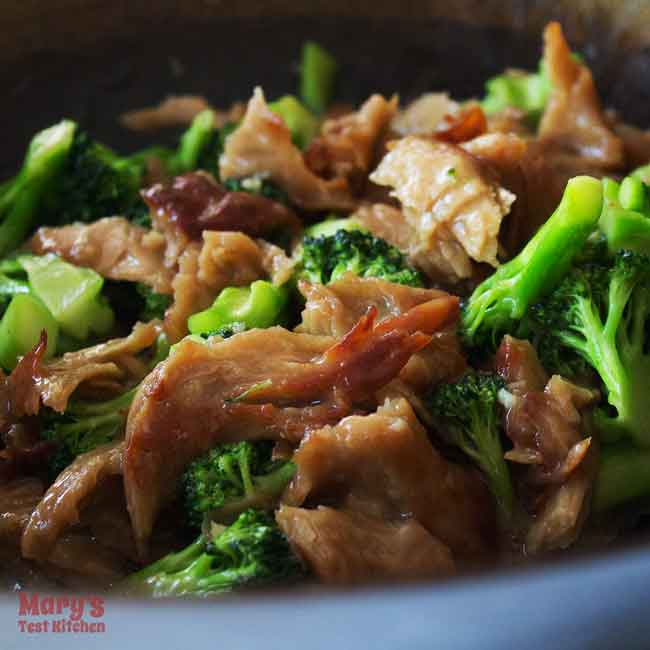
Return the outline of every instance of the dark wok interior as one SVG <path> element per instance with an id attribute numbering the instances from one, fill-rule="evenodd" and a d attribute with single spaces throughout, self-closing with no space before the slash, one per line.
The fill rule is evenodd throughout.
<path id="1" fill-rule="evenodd" d="M 130 108 L 153 105 L 169 94 L 202 93 L 214 106 L 227 106 L 231 101 L 247 97 L 252 87 L 260 82 L 271 97 L 295 90 L 297 55 L 302 40 L 313 37 L 335 53 L 343 68 L 337 99 L 357 103 L 373 92 L 398 93 L 406 100 L 427 91 L 449 89 L 454 97 L 468 97 L 481 94 L 484 80 L 508 66 L 534 68 L 540 56 L 540 34 L 544 20 L 560 16 L 569 37 L 593 69 L 604 103 L 619 110 L 624 119 L 641 126 L 650 125 L 650 47 L 644 49 L 636 20 L 628 26 L 617 24 L 602 9 L 577 15 L 568 3 L 555 3 L 545 12 L 538 2 L 475 3 L 459 0 L 456 12 L 440 3 L 410 2 L 405 13 L 390 3 L 328 3 L 328 14 L 306 2 L 297 8 L 290 3 L 238 2 L 236 9 L 200 3 L 157 3 L 154 11 L 148 3 L 134 2 L 120 16 L 110 4 L 67 1 L 56 3 L 57 11 L 35 4 L 8 12 L 0 52 L 4 123 L 10 124 L 0 156 L 0 176 L 16 168 L 26 142 L 34 132 L 64 116 L 80 121 L 101 139 L 120 149 L 135 149 L 147 143 L 147 136 L 128 133 L 117 124 L 116 115 Z"/>

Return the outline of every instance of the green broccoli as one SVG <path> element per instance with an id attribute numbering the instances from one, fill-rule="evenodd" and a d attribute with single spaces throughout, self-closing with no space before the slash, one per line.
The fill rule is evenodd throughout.
<path id="1" fill-rule="evenodd" d="M 503 520 L 507 522 L 511 519 L 513 508 L 513 489 L 501 441 L 501 429 L 498 410 L 498 393 L 506 386 L 501 378 L 494 374 L 468 373 L 457 382 L 438 386 L 428 397 L 426 402 L 435 422 L 435 427 L 443 437 L 458 447 L 478 465 L 485 475 L 491 491 L 497 503 Z"/>
<path id="2" fill-rule="evenodd" d="M 0 308 L 2 312 L 0 323 L 0 365 L 6 369 L 13 369 L 19 357 L 31 350 L 40 339 L 41 332 L 45 330 L 48 336 L 46 358 L 62 351 L 63 342 L 68 349 L 77 343 L 86 341 L 94 335 L 104 336 L 112 329 L 114 322 L 114 313 L 102 293 L 104 281 L 95 271 L 72 265 L 52 254 L 42 256 L 22 255 L 0 263 Z"/>
<path id="3" fill-rule="evenodd" d="M 266 328 L 276 325 L 285 323 L 287 319 L 287 310 L 290 297 L 289 290 L 283 286 L 278 287 L 267 281 L 259 280 L 246 287 L 228 287 L 222 290 L 210 308 L 194 314 L 188 318 L 188 328 L 191 334 L 205 334 L 236 323 L 243 323 L 247 329 L 258 328 Z"/>
<path id="4" fill-rule="evenodd" d="M 53 356 L 59 344 L 59 325 L 47 307 L 36 297 L 30 293 L 20 293 L 12 297 L 0 321 L 0 366 L 5 370 L 10 371 L 15 368 L 20 358 L 32 350 L 39 342 L 44 330 L 47 336 L 47 346 L 43 358 L 48 358 Z"/>
<path id="5" fill-rule="evenodd" d="M 274 113 L 281 117 L 292 134 L 292 140 L 295 145 L 301 149 L 306 149 L 313 138 L 319 133 L 320 127 L 320 120 L 316 117 L 292 95 L 286 95 L 268 105 L 269 109 Z"/>
<path id="6" fill-rule="evenodd" d="M 80 454 L 91 450 L 98 445 L 115 440 L 123 431 L 131 404 L 140 385 L 139 384 L 119 395 L 105 402 L 71 401 L 63 414 L 46 408 L 41 413 L 41 438 L 57 443 L 56 453 L 50 458 L 49 473 L 52 480 Z M 169 355 L 170 347 L 165 334 L 161 333 L 146 355 L 147 368 L 152 369 Z"/>
<path id="7" fill-rule="evenodd" d="M 628 435 L 640 446 L 650 446 L 650 423 L 647 416 L 645 397 L 650 380 L 650 355 L 647 349 L 647 324 L 650 317 L 650 257 L 630 251 L 620 251 L 613 258 L 576 265 L 569 271 L 565 278 L 548 296 L 533 307 L 529 316 L 545 333 L 543 345 L 580 355 L 598 374 L 605 388 L 610 408 L 597 409 L 594 416 L 595 425 L 605 440 L 611 441 Z"/>
<path id="8" fill-rule="evenodd" d="M 610 252 L 625 249 L 650 254 L 650 188 L 636 175 L 632 174 L 624 178 L 620 184 L 610 179 L 603 179 L 603 193 L 604 197 L 602 213 L 599 222 L 599 228 L 605 235 Z"/>
<path id="9" fill-rule="evenodd" d="M 196 169 L 200 162 L 208 163 L 204 156 L 213 150 L 215 143 L 219 143 L 220 134 L 215 124 L 215 117 L 213 111 L 208 109 L 196 115 L 188 129 L 182 135 L 171 164 L 173 176 Z M 209 165 L 211 169 L 218 164 L 219 151 L 215 160 L 210 160 Z"/>
<path id="10" fill-rule="evenodd" d="M 17 176 L 0 185 L 0 257 L 3 257 L 17 247 L 34 227 L 38 225 L 48 197 L 60 185 L 62 173 L 72 147 L 76 126 L 73 122 L 65 120 L 36 134 L 29 145 L 22 168 Z"/>
<path id="11" fill-rule="evenodd" d="M 50 253 L 42 256 L 25 255 L 17 258 L 18 262 L 25 271 L 31 292 L 47 307 L 65 334 L 80 341 L 86 341 L 93 333 L 102 336 L 108 334 L 112 328 L 115 320 L 113 311 L 102 293 L 105 279 L 92 269 L 75 266 Z"/>
<path id="12" fill-rule="evenodd" d="M 463 306 L 461 321 L 461 334 L 467 348 L 483 351 L 493 350 L 504 333 L 516 331 L 519 322 L 527 312 L 529 307 L 554 288 L 568 271 L 575 257 L 583 250 L 588 239 L 596 227 L 602 208 L 602 183 L 595 178 L 580 176 L 569 180 L 558 208 L 516 257 L 501 266 L 489 277 L 477 287 Z"/>
<path id="13" fill-rule="evenodd" d="M 49 460 L 48 472 L 52 480 L 73 461 L 76 456 L 91 450 L 100 444 L 112 442 L 123 430 L 129 410 L 137 389 L 136 387 L 113 399 L 103 402 L 71 402 L 63 415 L 50 409 L 45 409 L 42 418 L 41 439 L 56 442 L 56 450 Z"/>
<path id="14" fill-rule="evenodd" d="M 338 71 L 338 64 L 331 54 L 314 41 L 308 41 L 303 44 L 301 59 L 299 90 L 300 96 L 305 105 L 317 114 L 321 114 L 326 110 L 332 99 Z"/>
<path id="15" fill-rule="evenodd" d="M 323 220 L 307 227 L 304 231 L 304 235 L 313 238 L 324 236 L 333 236 L 340 230 L 345 230 L 350 231 L 359 230 L 367 232 L 360 221 L 354 217 L 341 218 L 336 215 L 330 215 Z"/>
<path id="16" fill-rule="evenodd" d="M 137 211 L 141 203 L 139 192 L 144 180 L 147 168 L 146 157 L 141 156 L 121 157 L 107 147 L 93 140 L 88 133 L 76 126 L 73 142 L 55 195 L 50 198 L 50 221 L 57 224 L 68 224 L 76 221 L 89 222 L 103 217 L 115 215 L 128 215 L 131 210 Z"/>
<path id="17" fill-rule="evenodd" d="M 204 111 L 196 117 L 186 133 L 182 136 L 179 146 L 174 156 L 172 165 L 172 176 L 196 169 L 200 169 L 208 172 L 213 175 L 218 181 L 220 177 L 219 166 L 219 159 L 223 152 L 226 138 L 237 128 L 238 124 L 231 122 L 227 123 L 220 128 L 214 127 L 214 117 L 212 111 Z"/>
<path id="18" fill-rule="evenodd" d="M 488 116 L 497 113 L 508 107 L 520 109 L 526 113 L 531 125 L 536 126 L 545 108 L 551 93 L 552 88 L 543 59 L 539 64 L 537 72 L 529 72 L 511 69 L 488 80 L 485 85 L 486 95 L 480 105 Z"/>
<path id="19" fill-rule="evenodd" d="M 15 295 L 26 294 L 30 292 L 29 284 L 24 275 L 21 267 L 16 277 L 13 273 L 5 273 L 0 268 L 0 317 L 4 314 L 11 300 Z"/>
<path id="20" fill-rule="evenodd" d="M 166 311 L 172 302 L 172 296 L 164 294 L 160 294 L 153 291 L 148 285 L 141 283 L 135 283 L 136 292 L 143 303 L 139 313 L 139 319 L 146 322 L 156 319 L 163 319 Z"/>
<path id="21" fill-rule="evenodd" d="M 361 277 L 374 277 L 401 284 L 417 287 L 424 286 L 424 279 L 420 272 L 409 266 L 400 251 L 387 242 L 361 230 L 338 229 L 333 235 L 322 235 L 315 237 L 306 236 L 303 240 L 301 258 L 297 265 L 297 277 L 306 279 L 312 282 L 323 284 L 335 281 L 346 272 L 351 272 Z"/>
<path id="22" fill-rule="evenodd" d="M 628 442 L 620 442 L 613 445 L 606 445 L 600 450 L 599 459 L 599 469 L 594 488 L 592 503 L 592 512 L 599 515 L 629 502 L 650 498 L 650 451 L 642 450 Z"/>
<path id="23" fill-rule="evenodd" d="M 538 125 L 552 92 L 552 84 L 549 77 L 545 60 L 541 58 L 536 72 L 528 72 L 516 69 L 510 69 L 488 80 L 485 85 L 486 95 L 480 105 L 488 116 L 502 111 L 508 107 L 512 107 L 525 112 L 529 123 L 533 128 Z M 572 59 L 582 63 L 582 57 L 577 53 L 572 53 Z"/>
<path id="24" fill-rule="evenodd" d="M 168 555 L 128 577 L 118 588 L 123 592 L 156 597 L 191 596 L 205 597 L 245 587 L 256 586 L 299 579 L 304 572 L 301 564 L 270 514 L 250 509 L 244 512 L 228 527 L 213 525 L 210 532 L 201 536 L 183 550 Z"/>
<path id="25" fill-rule="evenodd" d="M 182 486 L 183 498 L 188 521 L 193 527 L 199 528 L 206 516 L 219 521 L 230 521 L 241 512 L 252 507 L 260 509 L 272 507 L 295 473 L 295 466 L 292 462 L 284 460 L 272 460 L 273 443 L 266 441 L 250 442 L 246 441 L 233 444 L 224 444 L 214 448 L 191 463 L 183 475 Z"/>

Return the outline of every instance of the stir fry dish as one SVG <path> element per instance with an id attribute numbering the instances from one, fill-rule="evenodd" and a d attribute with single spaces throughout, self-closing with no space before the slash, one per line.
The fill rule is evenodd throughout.
<path id="1" fill-rule="evenodd" d="M 487 81 L 483 98 L 462 100 L 431 92 L 408 103 L 374 94 L 358 107 L 333 102 L 339 66 L 333 56 L 313 41 L 303 45 L 298 94 L 269 100 L 258 86 L 248 101 L 219 111 L 199 97 L 171 97 L 157 107 L 131 111 L 121 118 L 126 128 L 143 131 L 185 123 L 177 146 L 157 146 L 124 156 L 97 141 L 81 125 L 66 119 L 34 135 L 18 174 L 0 184 L 0 559 L 11 580 L 43 579 L 67 588 L 98 584 L 114 593 L 155 596 L 207 596 L 258 585 L 347 584 L 386 580 L 441 579 L 469 571 L 553 555 L 624 534 L 644 512 L 650 496 L 650 168 L 650 136 L 603 107 L 585 59 L 568 47 L 559 23 L 545 28 L 542 59 L 536 72 L 511 69 Z"/>

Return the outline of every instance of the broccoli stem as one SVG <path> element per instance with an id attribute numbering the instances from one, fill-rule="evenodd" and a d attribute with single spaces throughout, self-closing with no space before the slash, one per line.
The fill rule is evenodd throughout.
<path id="1" fill-rule="evenodd" d="M 222 290 L 211 307 L 203 311 L 192 315 L 188 320 L 188 330 L 194 335 L 212 332 L 233 323 L 244 323 L 247 329 L 258 328 L 266 328 L 284 322 L 287 307 L 289 300 L 289 293 L 287 287 L 278 287 L 267 281 L 257 280 L 248 287 L 228 287 Z"/>
<path id="2" fill-rule="evenodd" d="M 67 414 L 81 416 L 95 416 L 114 415 L 120 411 L 128 410 L 137 392 L 138 386 L 137 386 L 108 401 L 95 403 L 89 402 L 71 402 L 66 411 Z"/>
<path id="3" fill-rule="evenodd" d="M 554 288 L 567 272 L 574 258 L 581 250 L 595 227 L 601 212 L 603 192 L 601 181 L 587 176 L 580 176 L 569 179 L 559 206 L 517 257 L 498 268 L 496 272 L 476 288 L 463 310 L 462 329 L 466 341 L 471 347 L 483 343 L 483 336 L 487 333 L 492 345 L 496 345 L 498 336 L 507 331 L 509 327 L 525 315 L 530 305 Z"/>
<path id="4" fill-rule="evenodd" d="M 205 149 L 213 136 L 216 127 L 213 111 L 208 109 L 200 113 L 195 117 L 187 131 L 182 135 L 177 152 L 173 158 L 167 161 L 167 165 L 171 173 L 175 175 L 187 172 L 197 168 L 202 153 Z"/>
<path id="5" fill-rule="evenodd" d="M 245 472 L 242 467 L 242 477 L 245 483 L 244 494 L 240 497 L 235 497 L 225 500 L 222 506 L 208 512 L 205 517 L 206 521 L 229 522 L 241 512 L 250 508 L 265 510 L 273 507 L 273 506 L 295 474 L 296 468 L 294 462 L 287 462 L 268 474 L 257 477 L 250 478 L 250 472 Z M 248 481 L 245 480 L 248 474 Z"/>
<path id="6" fill-rule="evenodd" d="M 43 330 L 47 333 L 47 347 L 45 353 L 46 358 L 51 357 L 56 349 L 59 330 L 57 322 L 46 306 L 36 297 L 30 294 L 20 294 L 13 297 L 0 322 L 0 365 L 7 370 L 12 370 L 17 364 L 20 357 L 26 354 L 38 344 Z"/>
<path id="7" fill-rule="evenodd" d="M 611 446 L 606 446 L 601 449 L 599 471 L 595 485 L 592 506 L 593 511 L 598 514 L 605 512 L 630 501 L 650 496 L 650 451 L 641 450 L 629 444 L 621 443 Z"/>
<path id="8" fill-rule="evenodd" d="M 269 109 L 278 116 L 282 118 L 292 135 L 292 140 L 296 146 L 305 150 L 313 138 L 318 134 L 320 127 L 320 121 L 293 96 L 286 95 L 269 104 Z"/>
<path id="9" fill-rule="evenodd" d="M 304 103 L 313 111 L 317 113 L 324 113 L 332 99 L 338 68 L 336 60 L 316 42 L 308 41 L 303 44 L 300 77 L 300 96 Z"/>
<path id="10" fill-rule="evenodd" d="M 471 458 L 484 473 L 490 490 L 496 502 L 501 520 L 506 526 L 512 517 L 514 502 L 514 494 L 509 470 L 504 457 L 504 453 L 500 438 L 496 415 L 487 426 L 477 421 L 474 428 L 475 440 L 464 434 L 459 442 L 460 449 Z"/>
<path id="11" fill-rule="evenodd" d="M 603 179 L 604 200 L 602 213 L 599 222 L 599 228 L 605 235 L 610 252 L 614 253 L 619 250 L 623 249 L 646 253 L 650 253 L 650 206 L 646 187 L 640 178 L 634 174 L 625 178 L 620 185 L 616 181 L 609 179 Z"/>
<path id="12" fill-rule="evenodd" d="M 65 120 L 37 134 L 30 143 L 22 169 L 16 178 L 2 186 L 0 205 L 0 257 L 4 256 L 17 247 L 33 227 L 46 195 L 56 182 L 64 166 L 71 147 L 76 126 L 73 122 Z"/>
<path id="13" fill-rule="evenodd" d="M 64 333 L 80 341 L 86 340 L 91 333 L 106 335 L 113 326 L 114 320 L 113 311 L 101 294 L 104 279 L 92 269 L 78 267 L 62 260 L 52 253 L 42 256 L 21 256 L 18 261 L 27 273 L 29 284 L 33 292 L 47 307 L 54 317 Z"/>

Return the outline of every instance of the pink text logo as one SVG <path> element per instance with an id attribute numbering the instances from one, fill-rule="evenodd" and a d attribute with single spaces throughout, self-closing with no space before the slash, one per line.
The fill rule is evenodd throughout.
<path id="1" fill-rule="evenodd" d="M 106 632 L 106 624 L 102 619 L 105 612 L 105 605 L 104 598 L 97 596 L 83 596 L 45 595 L 35 592 L 31 593 L 19 592 L 17 625 L 20 632 L 32 634 L 88 633 L 93 634 Z"/>

